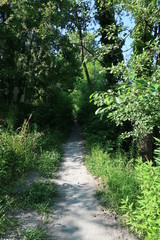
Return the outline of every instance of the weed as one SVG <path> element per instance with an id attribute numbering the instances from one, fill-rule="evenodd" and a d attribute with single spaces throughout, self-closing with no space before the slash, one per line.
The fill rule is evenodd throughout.
<path id="1" fill-rule="evenodd" d="M 134 170 L 131 168 L 126 168 L 128 167 L 123 168 L 119 166 L 111 165 L 109 168 L 107 177 L 107 181 L 108 187 L 106 197 L 110 202 L 112 207 L 114 207 L 115 208 L 117 212 L 122 213 L 120 208 L 122 199 L 126 198 L 128 195 L 129 201 L 130 203 L 135 200 L 135 197 L 137 193 L 138 189 L 138 184 L 137 186 Z"/>
<path id="2" fill-rule="evenodd" d="M 92 173 L 98 177 L 105 177 L 106 172 L 108 168 L 108 164 L 109 154 L 103 150 L 99 145 L 92 147 L 90 153 L 85 157 L 85 161 L 89 169 Z"/>
<path id="3" fill-rule="evenodd" d="M 29 133 L 28 127 L 28 123 L 29 122 L 25 121 L 22 127 L 19 132 L 20 133 L 2 132 L 0 134 L 0 175 L 1 181 L 0 186 L 2 189 L 7 185 L 19 178 L 26 172 L 33 168 L 36 156 L 37 145 L 37 141 L 38 135 Z"/>
<path id="4" fill-rule="evenodd" d="M 160 194 L 159 190 L 160 184 L 160 167 L 152 167 L 152 162 L 143 163 L 141 159 L 139 159 L 136 166 L 135 171 L 138 182 L 139 182 L 140 190 L 139 194 L 137 194 L 135 201 L 129 202 L 128 197 L 123 200 L 122 205 L 122 209 L 125 214 L 124 215 L 128 219 L 127 223 L 140 237 L 144 236 L 146 240 L 155 240 L 159 239 L 160 233 Z"/>
<path id="5" fill-rule="evenodd" d="M 0 179 L 1 177 L 0 188 L 1 192 L 0 199 L 0 235 L 4 234 L 4 232 L 14 225 L 14 221 L 9 217 L 11 212 L 16 208 L 30 208 L 35 210 L 41 213 L 47 213 L 52 202 L 57 193 L 55 184 L 48 181 L 43 180 L 43 181 L 34 182 L 30 186 L 26 186 L 23 182 L 23 180 L 30 170 L 38 171 L 41 176 L 50 177 L 54 177 L 60 161 L 62 153 L 62 150 L 60 145 L 63 138 L 62 136 L 58 137 L 59 132 L 56 130 L 54 134 L 45 132 L 41 133 L 35 131 L 30 133 L 29 125 L 27 121 L 25 121 L 22 127 L 18 129 L 16 133 L 2 130 L 0 133 Z"/>
<path id="6" fill-rule="evenodd" d="M 5 233 L 5 231 L 9 229 L 10 228 L 14 227 L 17 223 L 11 216 L 8 215 L 9 211 L 11 211 L 11 207 L 13 202 L 13 199 L 9 198 L 11 197 L 7 195 L 5 196 L 1 196 L 0 203 L 0 236 Z"/>
<path id="7" fill-rule="evenodd" d="M 127 158 L 125 154 L 121 153 L 117 153 L 113 154 L 113 158 L 105 151 L 101 147 L 97 146 L 96 147 L 92 147 L 90 153 L 86 156 L 85 161 L 87 165 L 89 170 L 96 176 L 101 178 L 102 184 L 101 188 L 98 190 L 97 195 L 103 205 L 108 207 L 115 208 L 118 213 L 122 212 L 120 208 L 121 204 L 121 200 L 129 196 L 129 200 L 130 202 L 134 201 L 136 194 L 138 190 L 138 186 L 135 178 L 134 169 L 131 163 L 127 163 Z"/>
<path id="8" fill-rule="evenodd" d="M 55 174 L 59 165 L 61 158 L 61 154 L 56 150 L 54 151 L 43 151 L 41 154 L 40 158 L 38 162 L 37 169 L 39 173 L 43 176 L 48 177 L 55 177 Z"/>
<path id="9" fill-rule="evenodd" d="M 35 182 L 34 181 L 30 187 L 25 186 L 23 189 L 23 191 L 20 191 L 15 197 L 18 205 L 24 208 L 28 208 L 37 210 L 39 212 L 47 212 L 49 207 L 53 201 L 53 199 L 57 194 L 57 192 L 55 184 L 51 182 L 47 181 L 42 181 L 38 180 L 40 181 Z"/>
<path id="10" fill-rule="evenodd" d="M 91 147 L 90 153 L 88 153 L 85 159 L 87 165 L 90 171 L 96 176 L 101 178 L 102 183 L 100 188 L 97 192 L 97 196 L 101 202 L 102 206 L 113 208 L 119 213 L 124 215 L 126 224 L 129 225 L 132 231 L 136 232 L 141 239 L 151 240 L 155 240 L 159 239 L 160 233 L 160 196 L 159 192 L 160 182 L 160 170 L 159 166 L 155 167 L 152 166 L 152 162 L 147 162 L 143 163 L 142 160 L 138 160 L 134 166 L 131 160 L 129 162 L 127 156 L 121 152 L 110 155 L 98 146 L 96 147 Z M 158 164 L 160 161 L 160 152 L 159 147 L 156 152 L 157 154 L 156 160 Z"/>
<path id="11" fill-rule="evenodd" d="M 24 238 L 27 240 L 43 240 L 48 239 L 48 237 L 45 231 L 40 227 L 35 227 L 37 228 L 28 228 L 22 231 L 22 235 L 26 237 Z"/>

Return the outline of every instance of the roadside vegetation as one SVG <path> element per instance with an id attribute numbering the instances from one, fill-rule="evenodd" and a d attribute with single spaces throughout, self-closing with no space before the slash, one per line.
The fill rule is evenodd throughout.
<path id="1" fill-rule="evenodd" d="M 54 95 L 54 103 L 50 106 L 49 102 L 41 104 L 34 103 L 29 105 L 22 103 L 18 106 L 14 105 L 10 106 L 7 103 L 0 106 L 1 119 L 0 134 L 0 193 L 0 236 L 6 238 L 9 231 L 18 231 L 16 229 L 25 235 L 26 239 L 45 239 L 42 237 L 37 238 L 34 236 L 44 236 L 44 229 L 25 229 L 21 229 L 21 225 L 19 221 L 15 216 L 15 212 L 28 211 L 35 211 L 40 215 L 44 216 L 44 225 L 47 218 L 50 208 L 53 204 L 55 196 L 57 196 L 57 190 L 54 182 L 49 180 L 56 177 L 56 172 L 59 166 L 63 152 L 62 145 L 66 140 L 70 133 L 73 121 L 72 112 L 72 104 L 70 99 L 67 94 L 61 92 L 57 96 L 57 91 Z"/>
<path id="2" fill-rule="evenodd" d="M 48 128 L 43 128 L 32 123 L 31 115 L 24 121 L 21 127 L 15 128 L 16 122 L 13 122 L 14 117 L 13 116 L 14 113 L 12 108 L 12 117 L 9 110 L 8 116 L 4 120 L 1 126 L 0 137 L 0 180 L 1 178 L 0 187 L 1 191 L 0 200 L 0 234 L 2 237 L 5 233 L 19 224 L 13 216 L 16 209 L 20 211 L 27 209 L 34 210 L 40 214 L 45 214 L 49 213 L 49 209 L 53 204 L 54 198 L 57 194 L 55 183 L 51 182 L 50 178 L 56 178 L 56 172 L 59 166 L 63 152 L 62 149 L 62 143 L 65 141 L 69 134 L 72 121 L 68 119 L 70 122 L 70 128 L 68 124 L 67 131 L 61 129 L 61 125 L 59 128 L 57 122 L 57 128 L 52 130 Z M 23 231 L 23 233 L 26 237 L 26 239 L 44 239 L 44 229 L 33 229 L 27 230 Z M 42 236 L 42 237 L 37 238 L 32 236 Z"/>
<path id="3" fill-rule="evenodd" d="M 113 209 L 121 216 L 121 223 L 125 226 L 129 226 L 131 231 L 132 231 L 141 239 L 158 239 L 160 234 L 160 224 L 159 219 L 160 211 L 159 213 L 160 196 L 158 191 L 160 184 L 160 170 L 158 166 L 154 167 L 151 161 L 143 162 L 142 158 L 134 159 L 129 158 L 128 154 L 124 153 L 121 149 L 113 152 L 106 144 L 105 148 L 99 145 L 98 141 L 96 145 L 95 142 L 92 146 L 91 142 L 86 139 L 89 146 L 88 152 L 85 158 L 85 162 L 90 172 L 99 179 L 99 188 L 97 191 L 97 197 L 101 205 L 106 208 Z M 155 158 L 159 161 L 159 157 Z M 91 135 L 89 139 L 91 140 Z"/>

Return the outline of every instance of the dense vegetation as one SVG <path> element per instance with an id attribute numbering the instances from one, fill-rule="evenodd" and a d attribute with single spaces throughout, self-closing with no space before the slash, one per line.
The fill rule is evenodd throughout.
<path id="1" fill-rule="evenodd" d="M 43 213 L 49 205 L 51 198 L 56 195 L 56 187 L 48 181 L 43 182 L 39 181 L 32 184 L 31 188 L 23 187 L 19 185 L 32 170 L 46 178 L 54 176 L 59 164 L 62 152 L 61 145 L 70 131 L 75 116 L 78 120 L 81 126 L 83 136 L 86 140 L 87 153 L 85 161 L 87 166 L 94 175 L 101 178 L 102 185 L 97 194 L 100 201 L 107 207 L 115 208 L 117 212 L 123 215 L 123 223 L 128 225 L 142 239 L 152 239 L 158 240 L 160 236 L 160 196 L 159 192 L 160 182 L 159 170 L 160 154 L 159 148 L 160 108 L 160 18 L 159 1 L 147 0 L 115 1 L 117 0 L 74 1 L 68 0 L 64 1 L 38 0 L 34 1 L 26 0 L 1 0 L 0 5 L 0 181 L 0 234 L 4 233 L 7 227 L 14 224 L 8 213 L 17 206 L 29 206 Z M 46 236 L 42 229 L 27 229 L 23 234 L 28 239 L 42 239 Z M 125 59 L 122 48 L 128 36 L 132 38 L 132 53 L 129 59 Z M 126 14 L 134 23 L 133 27 L 126 26 L 124 21 Z"/>

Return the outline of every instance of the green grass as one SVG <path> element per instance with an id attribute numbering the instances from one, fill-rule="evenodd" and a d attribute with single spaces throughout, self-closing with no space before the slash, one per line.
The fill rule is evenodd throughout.
<path id="1" fill-rule="evenodd" d="M 61 153 L 56 149 L 53 151 L 44 151 L 42 152 L 39 160 L 37 164 L 37 170 L 40 174 L 41 175 L 45 177 L 55 177 L 56 172 L 59 166 L 61 159 Z"/>
<path id="2" fill-rule="evenodd" d="M 13 201 L 15 201 L 8 195 L 3 195 L 2 197 L 1 195 L 0 202 L 0 236 L 4 234 L 8 229 L 12 228 L 17 225 L 17 221 L 11 217 L 12 209 L 13 205 Z"/>
<path id="3" fill-rule="evenodd" d="M 15 208 L 26 208 L 33 209 L 41 213 L 48 213 L 51 206 L 57 193 L 55 184 L 47 179 L 55 176 L 61 160 L 62 152 L 61 144 L 65 141 L 66 137 L 59 131 L 50 132 L 46 131 L 40 132 L 36 130 L 30 131 L 29 123 L 25 121 L 22 127 L 15 132 L 13 130 L 1 129 L 0 134 L 0 176 L 1 180 L 0 185 L 0 236 L 4 234 L 8 230 L 17 224 L 11 216 Z M 30 187 L 25 184 L 25 180 L 30 172 L 37 172 L 40 180 L 34 180 Z"/>
<path id="4" fill-rule="evenodd" d="M 85 162 L 87 166 L 91 173 L 101 179 L 100 181 L 101 183 L 99 188 L 96 194 L 101 204 L 106 208 L 113 209 L 122 216 L 123 223 L 126 227 L 127 224 L 133 232 L 141 239 L 150 240 L 158 240 L 160 235 L 160 191 L 159 193 L 160 185 L 160 167 L 152 166 L 152 162 L 143 162 L 142 159 L 131 161 L 125 153 L 121 152 L 110 152 L 108 155 L 108 152 L 99 146 L 91 145 L 88 153 L 85 158 Z M 160 156 L 159 151 L 160 153 L 159 147 L 156 152 L 157 156 L 156 161 L 159 163 Z"/>
<path id="5" fill-rule="evenodd" d="M 35 134 L 27 133 L 26 134 L 25 129 L 22 128 L 20 132 L 21 133 L 14 133 L 5 131 L 0 133 L 0 177 L 1 181 L 0 184 L 0 188 L 3 190 L 4 187 L 9 184 L 21 177 L 26 172 L 33 168 L 36 157 L 37 145 L 36 141 L 37 139 L 37 135 Z"/>
<path id="6" fill-rule="evenodd" d="M 22 235 L 26 237 L 24 238 L 27 240 L 45 240 L 45 239 L 47 240 L 48 238 L 48 237 L 45 231 L 40 227 L 35 227 L 37 228 L 28 228 L 22 231 Z"/>
<path id="7" fill-rule="evenodd" d="M 127 156 L 122 153 L 117 153 L 113 154 L 113 157 L 105 151 L 101 147 L 97 146 L 91 148 L 90 152 L 86 155 L 85 160 L 86 165 L 93 175 L 101 178 L 101 186 L 99 190 L 98 188 L 97 195 L 101 203 L 101 204 L 108 208 L 114 208 L 118 213 L 122 213 L 121 206 L 122 199 L 124 199 L 128 196 L 130 202 L 134 201 L 138 188 L 137 182 L 135 176 L 134 169 L 131 163 L 127 162 Z"/>
<path id="8" fill-rule="evenodd" d="M 34 182 L 33 182 L 30 187 L 25 186 L 19 193 L 14 194 L 14 197 L 16 204 L 19 207 L 24 208 L 33 209 L 41 213 L 46 213 L 53 202 L 53 200 L 57 194 L 57 190 L 55 184 L 49 181 L 39 180 Z"/>

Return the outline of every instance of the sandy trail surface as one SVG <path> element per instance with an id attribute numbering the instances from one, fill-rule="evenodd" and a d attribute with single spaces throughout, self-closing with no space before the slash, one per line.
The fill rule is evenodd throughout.
<path id="1" fill-rule="evenodd" d="M 130 234 L 129 234 L 127 230 L 121 228 L 119 222 L 111 212 L 106 212 L 102 211 L 102 207 L 98 203 L 95 196 L 95 193 L 97 189 L 97 182 L 88 172 L 83 162 L 84 150 L 84 144 L 81 138 L 79 128 L 76 122 L 73 131 L 68 141 L 64 146 L 64 154 L 63 161 L 59 170 L 56 182 L 58 189 L 59 194 L 54 205 L 54 208 L 52 212 L 49 217 L 49 220 L 47 226 L 47 232 L 52 240 L 120 240 L 135 240 L 136 238 Z"/>

